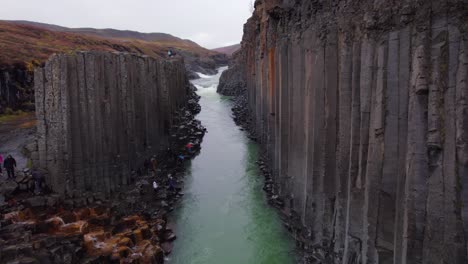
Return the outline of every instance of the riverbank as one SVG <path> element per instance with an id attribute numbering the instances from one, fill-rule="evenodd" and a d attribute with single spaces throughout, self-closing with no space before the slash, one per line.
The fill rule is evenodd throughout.
<path id="1" fill-rule="evenodd" d="M 262 188 L 267 197 L 268 204 L 278 211 L 284 226 L 295 240 L 297 249 L 299 253 L 300 263 L 324 263 L 330 263 L 332 256 L 328 254 L 329 248 L 318 245 L 313 248 L 308 248 L 306 243 L 308 238 L 311 234 L 305 232 L 298 216 L 285 208 L 285 198 L 278 194 L 278 183 L 274 181 L 272 174 L 272 170 L 265 151 L 261 150 L 256 163 L 258 168 L 261 172 L 264 181 Z M 232 113 L 234 122 L 244 131 L 246 131 L 248 137 L 257 143 L 257 137 L 251 113 L 248 109 L 247 89 L 238 87 L 236 94 L 232 99 Z"/>
<path id="2" fill-rule="evenodd" d="M 171 244 L 176 236 L 166 221 L 168 212 L 172 210 L 176 202 L 183 196 L 183 192 L 175 192 L 167 189 L 169 176 L 174 177 L 177 188 L 181 188 L 184 175 L 184 162 L 177 162 L 176 156 L 184 155 L 187 160 L 197 155 L 206 130 L 194 116 L 200 111 L 199 96 L 195 94 L 194 87 L 190 86 L 191 93 L 187 105 L 177 112 L 175 125 L 171 129 L 171 149 L 157 155 L 157 171 L 155 176 L 147 174 L 142 170 L 134 171 L 132 176 L 133 182 L 130 186 L 122 186 L 119 191 L 108 197 L 101 193 L 74 192 L 67 197 L 61 197 L 52 193 L 37 195 L 32 194 L 33 181 L 29 174 L 19 173 L 15 181 L 4 181 L 0 186 L 0 191 L 5 197 L 5 202 L 0 207 L 0 263 L 112 263 L 116 261 L 140 261 L 144 263 L 163 263 L 164 257 L 171 253 Z M 193 144 L 194 151 L 190 153 L 185 152 L 185 145 L 189 142 Z M 159 189 L 155 194 L 152 184 L 153 180 L 158 183 Z"/>

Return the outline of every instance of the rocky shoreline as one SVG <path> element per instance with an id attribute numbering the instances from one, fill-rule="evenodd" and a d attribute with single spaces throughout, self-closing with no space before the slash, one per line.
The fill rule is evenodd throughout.
<path id="1" fill-rule="evenodd" d="M 182 154 L 188 160 L 198 154 L 205 129 L 194 116 L 200 112 L 199 97 L 195 92 L 195 88 L 191 84 L 188 103 L 177 112 L 175 125 L 171 128 L 170 149 L 157 155 L 158 166 L 156 177 L 142 168 L 132 173 L 133 184 L 122 188 L 109 197 L 101 193 L 86 193 L 76 192 L 67 197 L 63 198 L 55 194 L 34 195 L 30 190 L 34 183 L 28 173 L 18 175 L 15 181 L 8 181 L 1 184 L 0 188 L 5 197 L 5 202 L 0 207 L 1 218 L 0 223 L 0 263 L 164 263 L 164 257 L 171 253 L 172 243 L 176 236 L 167 222 L 167 214 L 172 210 L 174 205 L 183 195 L 184 162 L 177 157 Z M 177 192 L 168 189 L 168 177 L 175 179 Z M 193 152 L 187 152 L 184 146 L 189 142 L 193 144 Z M 158 192 L 154 192 L 152 183 L 155 179 L 159 186 Z"/>
<path id="2" fill-rule="evenodd" d="M 255 11 L 244 27 L 242 47 L 235 57 L 240 74 L 247 87 L 247 106 L 242 108 L 251 110 L 258 141 L 267 155 L 264 164 L 275 182 L 267 189 L 284 199 L 284 209 L 300 248 L 306 249 L 309 262 L 373 263 L 468 263 L 467 238 L 468 231 L 467 182 L 463 176 L 467 174 L 467 131 L 465 98 L 467 65 L 466 1 L 395 1 L 391 2 L 359 1 L 339 1 L 335 2 L 259 0 L 255 2 Z"/>
<path id="3" fill-rule="evenodd" d="M 279 213 L 284 226 L 295 240 L 301 263 L 333 263 L 334 256 L 333 253 L 333 247 L 316 245 L 314 248 L 308 248 L 307 239 L 309 234 L 305 234 L 299 216 L 285 207 L 285 203 L 286 197 L 283 197 L 278 194 L 278 184 L 272 176 L 272 170 L 266 153 L 262 148 L 257 163 L 264 180 L 263 190 L 270 206 L 274 207 Z M 237 91 L 233 91 L 234 87 L 231 87 L 231 92 L 237 95 L 233 97 L 233 103 L 232 112 L 235 123 L 243 130 L 247 132 L 248 138 L 259 144 L 253 121 L 252 115 L 249 110 L 248 105 L 247 92 L 245 87 L 237 87 Z"/>
<path id="4" fill-rule="evenodd" d="M 321 250 L 317 249 L 312 250 L 309 252 L 305 247 L 304 239 L 299 234 L 302 229 L 298 216 L 293 214 L 285 209 L 284 197 L 278 196 L 278 183 L 275 182 L 272 176 L 272 172 L 265 152 L 261 150 L 257 163 L 264 180 L 263 190 L 266 196 L 269 205 L 275 208 L 279 213 L 284 226 L 296 241 L 297 248 L 300 252 L 301 263 L 330 263 L 328 262 L 313 262 L 319 260 L 324 261 L 327 254 Z M 247 137 L 252 140 L 258 143 L 257 136 L 254 126 L 253 119 L 249 110 L 248 111 L 247 92 L 245 88 L 239 89 L 233 93 L 238 94 L 233 97 L 233 108 L 232 106 L 233 119 L 240 129 L 247 132 Z"/>

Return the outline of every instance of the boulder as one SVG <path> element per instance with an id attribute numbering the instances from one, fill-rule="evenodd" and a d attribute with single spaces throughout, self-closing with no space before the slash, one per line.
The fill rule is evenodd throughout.
<path id="1" fill-rule="evenodd" d="M 47 203 L 47 199 L 45 197 L 41 196 L 34 196 L 36 197 L 32 197 L 25 200 L 25 202 L 24 202 L 27 207 L 35 208 L 40 207 L 45 207 Z"/>
<path id="2" fill-rule="evenodd" d="M 1 183 L 0 188 L 0 194 L 4 195 L 5 196 L 9 196 L 15 192 L 18 188 L 19 187 L 17 183 L 14 181 L 8 180 Z"/>

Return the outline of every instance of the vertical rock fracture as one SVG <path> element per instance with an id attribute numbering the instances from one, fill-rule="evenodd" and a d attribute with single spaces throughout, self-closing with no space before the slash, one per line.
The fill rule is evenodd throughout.
<path id="1" fill-rule="evenodd" d="M 172 125 L 175 111 L 185 103 L 189 90 L 184 65 L 181 60 L 173 60 L 169 61 L 122 53 L 90 52 L 80 52 L 69 55 L 54 55 L 49 59 L 44 68 L 37 69 L 35 73 L 35 88 L 36 112 L 38 120 L 38 154 L 32 158 L 35 165 L 48 171 L 46 180 L 53 190 L 63 194 L 83 190 L 110 193 L 130 181 L 131 172 L 142 166 L 143 160 L 169 146 L 169 130 Z"/>
<path id="2" fill-rule="evenodd" d="M 466 1 L 415 1 L 411 0 L 391 1 L 372 0 L 354 1 L 256 0 L 254 16 L 245 25 L 241 51 L 235 54 L 236 65 L 224 75 L 223 82 L 245 83 L 248 107 L 255 133 L 267 154 L 276 186 L 274 191 L 285 200 L 285 208 L 297 228 L 295 235 L 310 249 L 322 250 L 337 263 L 467 263 L 468 207 L 468 117 L 466 97 L 468 92 L 468 7 Z M 231 80 L 228 76 L 242 76 L 243 80 Z"/>

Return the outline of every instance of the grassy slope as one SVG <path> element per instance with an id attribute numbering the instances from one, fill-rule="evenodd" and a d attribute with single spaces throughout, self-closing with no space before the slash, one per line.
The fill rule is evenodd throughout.
<path id="1" fill-rule="evenodd" d="M 38 26 L 30 25 L 25 25 L 4 21 L 0 21 L 0 65 L 10 65 L 15 64 L 32 65 L 31 62 L 36 61 L 38 64 L 44 62 L 51 54 L 61 52 L 69 52 L 81 50 L 118 51 L 122 51 L 143 54 L 154 57 L 164 56 L 168 48 L 173 48 L 188 51 L 201 56 L 208 56 L 216 54 L 216 52 L 210 51 L 188 41 L 148 41 L 136 39 L 114 38 L 107 38 L 86 34 L 82 34 L 49 30 Z"/>

